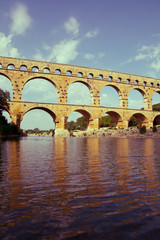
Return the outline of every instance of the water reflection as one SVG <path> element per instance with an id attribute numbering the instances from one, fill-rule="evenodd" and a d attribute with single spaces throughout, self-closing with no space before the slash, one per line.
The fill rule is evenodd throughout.
<path id="1" fill-rule="evenodd" d="M 156 238 L 157 231 L 160 231 L 159 224 L 160 218 L 159 201 L 160 179 L 160 162 L 159 157 L 160 151 L 157 140 L 149 138 L 141 139 L 92 138 L 36 138 L 32 137 L 23 139 L 16 141 L 2 141 L 0 144 L 0 212 L 1 216 L 0 223 L 0 235 L 2 239 L 12 239 L 13 233 L 16 239 L 27 239 L 31 238 L 38 239 L 90 239 L 105 239 L 104 236 L 108 236 L 108 239 L 147 239 L 151 235 Z"/>

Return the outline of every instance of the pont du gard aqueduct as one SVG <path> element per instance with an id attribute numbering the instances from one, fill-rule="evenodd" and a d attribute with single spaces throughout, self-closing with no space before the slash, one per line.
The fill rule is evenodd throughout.
<path id="1" fill-rule="evenodd" d="M 117 72 L 70 65 L 60 64 L 48 62 L 11 58 L 5 57 L 0 57 L 0 74 L 8 78 L 11 82 L 13 89 L 13 99 L 9 103 L 10 107 L 9 112 L 12 121 L 19 126 L 25 114 L 33 109 L 40 109 L 45 111 L 51 115 L 55 124 L 55 130 L 66 130 L 67 120 L 70 114 L 75 111 L 81 113 L 86 118 L 88 129 L 100 129 L 100 119 L 105 113 L 110 115 L 112 117 L 116 127 L 121 128 L 128 128 L 129 121 L 133 115 L 136 118 L 139 125 L 144 125 L 148 128 L 152 127 L 155 119 L 158 124 L 160 123 L 160 112 L 152 110 L 152 97 L 155 92 L 160 93 L 160 80 L 152 78 Z M 34 81 L 37 77 L 48 81 L 53 84 L 57 91 L 58 97 L 58 103 L 25 102 L 20 100 L 25 84 L 30 81 Z M 67 103 L 67 93 L 70 85 L 75 82 L 79 82 L 87 86 L 90 92 L 91 100 L 91 105 L 73 105 Z M 119 96 L 119 108 L 107 107 L 100 106 L 100 95 L 101 91 L 104 86 L 111 86 L 116 90 Z M 128 109 L 128 97 L 131 90 L 137 89 L 142 94 L 144 102 L 144 108 L 139 110 L 135 109 Z"/>

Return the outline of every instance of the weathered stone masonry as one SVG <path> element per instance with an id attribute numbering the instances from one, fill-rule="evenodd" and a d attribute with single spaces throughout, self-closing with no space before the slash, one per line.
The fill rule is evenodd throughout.
<path id="1" fill-rule="evenodd" d="M 13 88 L 13 99 L 10 103 L 10 108 L 9 113 L 13 122 L 19 125 L 22 120 L 24 115 L 29 111 L 33 109 L 41 109 L 49 113 L 52 117 L 55 123 L 56 129 L 66 129 L 67 120 L 70 114 L 74 111 L 80 112 L 82 114 L 86 117 L 88 124 L 88 129 L 99 129 L 100 119 L 104 113 L 108 113 L 113 119 L 115 123 L 115 126 L 119 127 L 128 128 L 129 121 L 132 116 L 136 117 L 140 125 L 145 124 L 147 128 L 152 127 L 155 117 L 160 123 L 160 112 L 152 112 L 152 97 L 155 92 L 160 93 L 160 80 L 158 79 L 151 78 L 128 74 L 111 71 L 68 65 L 46 62 L 12 58 L 0 57 L 0 74 L 6 76 L 11 81 Z M 36 78 L 42 78 L 51 82 L 56 88 L 58 96 L 58 104 L 53 104 L 30 102 L 22 102 L 21 99 L 22 92 L 24 87 L 27 82 L 35 79 Z M 91 94 L 91 106 L 84 106 L 67 104 L 67 93 L 70 85 L 75 82 L 81 82 L 87 86 Z M 100 107 L 100 92 L 104 86 L 111 86 L 116 90 L 119 95 L 119 108 Z M 142 94 L 144 101 L 144 110 L 128 109 L 128 98 L 129 94 L 132 89 L 136 89 Z"/>

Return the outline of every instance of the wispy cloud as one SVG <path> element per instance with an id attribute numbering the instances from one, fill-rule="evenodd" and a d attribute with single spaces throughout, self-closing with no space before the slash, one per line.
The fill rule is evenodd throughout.
<path id="1" fill-rule="evenodd" d="M 88 60 L 92 60 L 95 59 L 95 55 L 94 54 L 86 53 L 84 56 L 84 58 Z"/>
<path id="2" fill-rule="evenodd" d="M 64 23 L 64 27 L 67 33 L 70 34 L 71 34 L 75 37 L 77 37 L 79 34 L 79 24 L 77 20 L 75 19 L 77 18 L 71 17 Z"/>
<path id="3" fill-rule="evenodd" d="M 152 46 L 145 46 L 147 45 L 142 46 L 139 50 L 138 48 L 138 54 L 136 55 L 134 60 L 136 61 L 145 60 L 149 62 L 149 67 L 157 71 L 157 72 L 160 71 L 160 43 L 156 44 L 158 45 Z"/>
<path id="4" fill-rule="evenodd" d="M 89 38 L 93 38 L 97 36 L 99 34 L 99 30 L 97 28 L 96 30 L 90 31 L 85 34 L 85 37 Z"/>
<path id="5" fill-rule="evenodd" d="M 78 39 L 73 40 L 71 39 L 68 40 L 64 40 L 60 42 L 53 47 L 49 56 L 47 59 L 47 61 L 54 61 L 60 63 L 68 63 L 73 60 L 78 56 L 78 53 L 77 48 L 80 42 L 81 41 Z"/>
<path id="6" fill-rule="evenodd" d="M 32 19 L 28 13 L 28 11 L 27 7 L 23 4 L 19 3 L 19 5 L 18 3 L 14 9 L 12 9 L 10 17 L 11 17 L 12 22 L 10 28 L 11 33 L 18 35 L 21 35 L 25 33 L 27 29 L 31 26 L 32 20 Z"/>
<path id="7" fill-rule="evenodd" d="M 9 36 L 4 36 L 6 35 L 2 32 L 0 32 L 0 54 L 1 56 L 12 57 L 20 57 L 20 54 L 17 48 L 14 47 L 12 41 L 13 35 L 11 34 L 7 35 Z"/>

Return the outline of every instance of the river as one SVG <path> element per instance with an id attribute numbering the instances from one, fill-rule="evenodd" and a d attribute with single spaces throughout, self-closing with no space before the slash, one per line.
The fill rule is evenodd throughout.
<path id="1" fill-rule="evenodd" d="M 130 239 L 160 239 L 160 146 L 159 139 L 145 138 L 77 138 L 25 137 L 18 140 L 1 140 L 0 145 L 0 239 L 8 240 L 9 239 L 23 240 L 28 239 L 76 239 L 91 240 L 98 239 L 121 240 Z"/>

